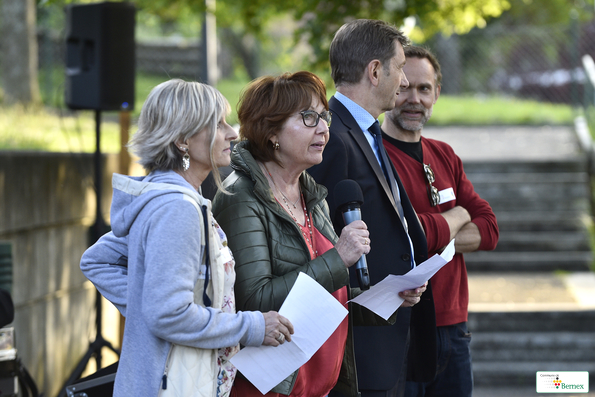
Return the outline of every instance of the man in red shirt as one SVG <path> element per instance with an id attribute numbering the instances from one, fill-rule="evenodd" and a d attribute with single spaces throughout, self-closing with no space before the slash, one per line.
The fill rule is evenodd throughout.
<path id="1" fill-rule="evenodd" d="M 472 397 L 473 381 L 470 351 L 470 334 L 467 329 L 468 303 L 469 299 L 467 274 L 463 253 L 479 250 L 493 250 L 497 244 L 499 233 L 496 218 L 489 204 L 478 195 L 464 172 L 462 161 L 447 143 L 421 137 L 423 126 L 431 116 L 434 105 L 439 97 L 441 80 L 440 65 L 432 53 L 421 47 L 410 46 L 405 49 L 406 63 L 403 70 L 409 81 L 409 88 L 402 88 L 393 110 L 386 113 L 382 127 L 384 144 L 426 233 L 429 256 L 440 251 L 454 238 L 456 254 L 452 261 L 446 265 L 431 279 L 436 315 L 438 360 L 437 375 L 432 382 L 407 382 L 405 396 Z"/>

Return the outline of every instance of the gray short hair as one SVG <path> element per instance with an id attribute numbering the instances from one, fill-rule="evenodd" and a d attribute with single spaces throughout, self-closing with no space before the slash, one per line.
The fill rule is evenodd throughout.
<path id="1" fill-rule="evenodd" d="M 133 136 L 128 145 L 130 151 L 140 158 L 139 162 L 147 171 L 162 170 L 177 170 L 182 168 L 182 154 L 175 144 L 176 140 L 186 141 L 196 134 L 205 129 L 209 135 L 211 164 L 215 182 L 220 186 L 220 176 L 216 165 L 213 160 L 213 148 L 218 122 L 230 113 L 231 108 L 227 100 L 221 93 L 211 86 L 197 82 L 188 82 L 178 79 L 173 79 L 162 83 L 153 88 L 142 108 L 138 122 L 138 130 Z"/>
<path id="2" fill-rule="evenodd" d="M 361 79 L 366 67 L 372 60 L 377 59 L 384 65 L 388 61 L 395 56 L 395 42 L 399 42 L 404 48 L 410 44 L 410 40 L 397 28 L 381 20 L 358 19 L 345 24 L 336 32 L 329 49 L 329 54 L 331 69 L 331 75 L 336 87 L 342 84 L 357 84 Z"/>

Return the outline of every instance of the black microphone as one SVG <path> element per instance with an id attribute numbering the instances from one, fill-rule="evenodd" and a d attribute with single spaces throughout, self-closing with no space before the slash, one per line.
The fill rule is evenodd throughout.
<path id="1" fill-rule="evenodd" d="M 335 203 L 338 210 L 342 211 L 344 221 L 345 225 L 357 220 L 361 220 L 361 212 L 360 208 L 364 201 L 362 191 L 360 185 L 355 181 L 350 179 L 346 179 L 339 182 L 334 189 Z M 367 291 L 370 287 L 370 278 L 365 255 L 362 255 L 355 266 L 358 282 L 361 289 Z"/>

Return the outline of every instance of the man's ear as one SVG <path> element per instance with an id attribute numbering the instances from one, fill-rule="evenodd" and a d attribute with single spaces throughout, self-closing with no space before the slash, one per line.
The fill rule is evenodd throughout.
<path id="1" fill-rule="evenodd" d="M 435 98 L 433 102 L 435 104 L 437 101 L 440 95 L 441 91 L 441 85 L 437 85 L 436 90 Z"/>
<path id="2" fill-rule="evenodd" d="M 379 83 L 379 77 L 382 72 L 382 64 L 379 60 L 375 59 L 376 60 L 373 60 L 367 65 L 365 74 L 369 81 L 373 86 L 377 87 Z"/>

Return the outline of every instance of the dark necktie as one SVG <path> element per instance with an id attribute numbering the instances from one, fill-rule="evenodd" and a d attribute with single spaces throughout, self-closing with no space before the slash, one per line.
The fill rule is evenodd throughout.
<path id="1" fill-rule="evenodd" d="M 375 121 L 373 125 L 369 129 L 373 136 L 376 142 L 380 159 L 380 164 L 386 179 L 389 184 L 399 215 L 399 216 L 407 232 L 407 227 L 401 202 L 399 196 L 398 188 L 394 174 L 385 148 L 383 144 L 381 128 L 378 121 Z"/>
<path id="2" fill-rule="evenodd" d="M 408 235 L 408 226 L 405 218 L 396 180 L 396 178 L 393 172 L 391 165 L 392 164 L 389 159 L 385 148 L 383 144 L 382 136 L 382 132 L 377 119 L 369 129 L 369 130 L 373 135 L 377 145 L 380 159 L 380 164 L 386 179 L 391 189 L 399 217 L 407 235 Z M 411 252 L 411 268 L 415 267 L 415 264 L 413 256 L 413 252 Z M 410 239 L 408 236 L 408 241 L 410 244 Z"/>

